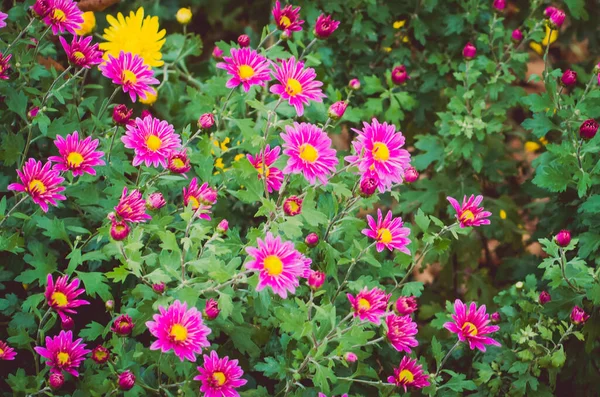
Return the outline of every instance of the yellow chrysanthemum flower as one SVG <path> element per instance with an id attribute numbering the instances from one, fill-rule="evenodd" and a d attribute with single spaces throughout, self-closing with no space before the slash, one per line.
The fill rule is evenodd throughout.
<path id="1" fill-rule="evenodd" d="M 165 42 L 166 30 L 159 30 L 159 21 L 157 16 L 147 16 L 144 19 L 144 8 L 140 7 L 135 14 L 132 10 L 129 16 L 124 17 L 122 13 L 118 13 L 116 18 L 107 14 L 107 21 L 110 26 L 104 32 L 104 37 L 107 41 L 99 45 L 100 49 L 105 51 L 105 60 L 110 55 L 117 57 L 121 51 L 128 52 L 139 55 L 149 67 L 158 67 L 163 65 L 161 49 Z"/>
<path id="2" fill-rule="evenodd" d="M 541 146 L 537 142 L 529 141 L 527 142 L 526 142 L 524 146 L 526 152 L 533 153 L 540 149 Z"/>
<path id="3" fill-rule="evenodd" d="M 76 34 L 80 36 L 88 35 L 92 33 L 96 26 L 96 20 L 94 12 L 90 11 L 86 12 L 85 11 L 82 15 L 84 21 L 81 25 L 80 29 L 76 30 Z"/>
<path id="4" fill-rule="evenodd" d="M 246 157 L 245 154 L 241 153 L 239 154 L 237 154 L 234 158 L 234 162 L 237 162 Z"/>
<path id="5" fill-rule="evenodd" d="M 215 168 L 224 169 L 225 166 L 223 162 L 222 158 L 217 158 L 215 161 L 214 166 Z"/>
<path id="6" fill-rule="evenodd" d="M 541 137 L 539 140 L 541 144 L 542 143 L 544 146 L 547 145 L 549 143 L 547 139 L 545 137 Z"/>
<path id="7" fill-rule="evenodd" d="M 398 20 L 393 23 L 393 28 L 396 29 L 400 29 L 405 26 L 406 21 L 404 20 Z"/>
<path id="8" fill-rule="evenodd" d="M 505 210 L 500 210 L 499 215 L 502 220 L 503 218 L 503 220 L 507 218 L 507 214 Z"/>
<path id="9" fill-rule="evenodd" d="M 390 47 L 382 47 L 382 49 L 383 51 L 388 53 L 392 51 L 392 48 Z"/>
<path id="10" fill-rule="evenodd" d="M 545 26 L 546 34 L 540 46 L 540 43 L 532 42 L 530 43 L 530 47 L 539 55 L 543 54 L 546 46 L 553 43 L 557 40 L 558 36 L 558 30 L 554 30 L 547 26 Z"/>
<path id="11" fill-rule="evenodd" d="M 185 25 L 189 24 L 192 18 L 192 13 L 191 8 L 187 7 L 188 8 L 181 8 L 177 11 L 176 15 L 176 19 L 180 24 Z"/>
<path id="12" fill-rule="evenodd" d="M 157 91 L 153 89 L 151 90 L 146 92 L 146 99 L 139 97 L 139 101 L 143 104 L 151 106 L 152 105 L 156 102 L 157 98 Z"/>

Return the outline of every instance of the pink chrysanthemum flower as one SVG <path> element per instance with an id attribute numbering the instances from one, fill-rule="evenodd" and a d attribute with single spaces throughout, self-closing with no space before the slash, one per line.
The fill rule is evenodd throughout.
<path id="1" fill-rule="evenodd" d="M 74 35 L 71 43 L 69 44 L 63 36 L 59 37 L 59 40 L 66 54 L 71 65 L 82 68 L 90 69 L 92 66 L 100 64 L 102 61 L 102 52 L 98 50 L 98 44 L 91 44 L 92 40 L 92 36 L 83 37 Z"/>
<path id="2" fill-rule="evenodd" d="M 9 75 L 8 74 L 11 66 L 9 62 L 12 57 L 12 53 L 5 56 L 0 52 L 0 78 L 1 80 L 5 80 L 9 79 Z"/>
<path id="3" fill-rule="evenodd" d="M 393 218 L 391 210 L 390 212 L 389 210 L 384 219 L 382 215 L 381 209 L 377 209 L 377 223 L 371 215 L 367 215 L 367 221 L 369 228 L 363 229 L 361 233 L 376 240 L 376 248 L 378 252 L 383 251 L 385 247 L 391 251 L 395 249 L 410 255 L 410 251 L 407 247 L 411 240 L 407 238 L 410 234 L 410 229 L 403 226 L 402 217 Z"/>
<path id="4" fill-rule="evenodd" d="M 275 6 L 272 10 L 273 16 L 278 29 L 282 31 L 287 33 L 288 35 L 295 31 L 302 31 L 301 25 L 305 22 L 303 20 L 299 20 L 300 7 L 293 8 L 293 5 L 287 5 L 282 10 L 281 5 L 279 0 L 276 0 Z"/>
<path id="5" fill-rule="evenodd" d="M 8 14 L 1 12 L 0 13 L 0 29 L 6 27 L 7 25 L 5 21 L 7 19 L 8 15 Z"/>
<path id="6" fill-rule="evenodd" d="M 74 131 L 71 135 L 67 135 L 66 139 L 58 134 L 54 142 L 61 156 L 52 156 L 48 159 L 56 163 L 54 169 L 61 171 L 72 171 L 73 176 L 80 176 L 86 173 L 93 175 L 97 175 L 93 167 L 103 165 L 106 163 L 101 159 L 105 153 L 96 150 L 100 140 L 93 140 L 89 136 L 80 142 L 78 132 Z"/>
<path id="7" fill-rule="evenodd" d="M 191 169 L 190 161 L 187 155 L 187 152 L 184 148 L 180 151 L 172 151 L 169 155 L 167 165 L 167 169 L 172 172 L 178 174 L 183 174 L 183 176 L 187 178 L 188 177 L 184 174 Z"/>
<path id="8" fill-rule="evenodd" d="M 211 220 L 210 213 L 212 206 L 217 200 L 217 192 L 213 189 L 205 182 L 199 187 L 197 178 L 193 178 L 186 190 L 185 186 L 183 189 L 184 205 L 188 206 L 191 202 L 191 206 L 197 216 L 202 219 Z"/>
<path id="9" fill-rule="evenodd" d="M 86 347 L 81 338 L 73 341 L 73 335 L 71 331 L 61 331 L 55 338 L 45 337 L 45 348 L 38 346 L 34 348 L 39 355 L 47 359 L 46 365 L 51 367 L 50 371 L 53 373 L 59 373 L 65 371 L 76 377 L 79 377 L 78 368 L 85 359 L 86 354 L 92 351 L 84 348 Z"/>
<path id="10" fill-rule="evenodd" d="M 283 171 L 284 174 L 303 174 L 310 184 L 315 184 L 317 178 L 324 186 L 327 182 L 328 176 L 334 172 L 338 162 L 336 155 L 336 151 L 331 147 L 332 141 L 325 132 L 315 125 L 306 123 L 294 123 L 294 126 L 286 126 L 286 133 L 280 134 L 283 140 L 284 154 L 289 156 L 287 164 Z"/>
<path id="11" fill-rule="evenodd" d="M 443 327 L 456 334 L 461 342 L 468 342 L 471 350 L 478 349 L 483 352 L 487 351 L 485 345 L 501 346 L 499 342 L 484 335 L 490 334 L 499 330 L 499 326 L 493 325 L 487 326 L 490 322 L 489 316 L 486 312 L 486 305 L 481 305 L 478 310 L 475 302 L 471 302 L 468 311 L 465 304 L 460 300 L 456 298 L 454 306 L 455 314 L 451 316 L 454 322 L 446 322 Z"/>
<path id="12" fill-rule="evenodd" d="M 459 222 L 461 228 L 473 226 L 477 226 L 490 224 L 490 219 L 485 219 L 492 215 L 489 211 L 484 211 L 484 207 L 479 207 L 483 199 L 482 195 L 475 196 L 471 195 L 468 200 L 466 194 L 463 199 L 462 206 L 459 204 L 457 200 L 451 197 L 447 197 L 447 199 L 455 210 L 457 212 L 456 217 Z"/>
<path id="13" fill-rule="evenodd" d="M 152 218 L 150 215 L 146 214 L 146 208 L 145 201 L 141 193 L 137 189 L 132 191 L 128 196 L 128 189 L 124 187 L 118 206 L 114 207 L 117 217 L 121 220 L 134 223 L 144 222 Z"/>
<path id="14" fill-rule="evenodd" d="M 362 130 L 353 129 L 358 135 L 356 139 L 352 142 L 353 147 L 356 154 L 345 158 L 349 163 L 354 164 L 358 167 L 361 173 L 371 170 L 377 174 L 379 181 L 378 188 L 382 193 L 391 188 L 392 184 L 401 183 L 404 170 L 410 166 L 410 153 L 401 147 L 405 144 L 405 139 L 401 132 L 396 132 L 396 128 L 393 124 L 381 123 L 373 117 L 371 125 L 364 121 Z"/>
<path id="15" fill-rule="evenodd" d="M 81 25 L 84 21 L 82 12 L 75 1 L 71 0 L 53 0 L 48 3 L 48 11 L 43 18 L 43 22 L 48 26 L 50 26 L 54 35 L 65 32 L 65 31 L 75 35 L 76 31 L 80 29 Z"/>
<path id="16" fill-rule="evenodd" d="M 52 164 L 49 160 L 44 166 L 40 161 L 30 158 L 25 164 L 22 170 L 16 171 L 22 183 L 11 183 L 7 188 L 14 191 L 25 192 L 32 198 L 34 202 L 40 206 L 44 212 L 48 212 L 48 204 L 56 206 L 56 200 L 66 200 L 65 196 L 58 193 L 66 189 L 59 184 L 65 180 L 60 175 L 59 171 L 52 169 Z"/>
<path id="17" fill-rule="evenodd" d="M 246 264 L 246 269 L 258 271 L 259 280 L 256 290 L 259 291 L 268 286 L 277 294 L 284 299 L 287 298 L 288 291 L 293 294 L 298 286 L 300 277 L 307 277 L 310 269 L 311 260 L 305 257 L 295 249 L 293 244 L 289 241 L 283 242 L 279 236 L 275 237 L 268 231 L 264 240 L 257 239 L 257 247 L 247 247 L 246 252 L 254 259 Z"/>
<path id="18" fill-rule="evenodd" d="M 127 149 L 134 149 L 135 155 L 133 162 L 133 166 L 137 166 L 143 163 L 148 167 L 152 165 L 156 168 L 159 164 L 166 168 L 169 155 L 174 151 L 180 148 L 181 142 L 179 135 L 174 132 L 173 126 L 166 121 L 162 121 L 151 116 L 146 116 L 144 119 L 136 118 L 133 124 L 127 125 L 127 129 L 126 133 L 121 139 Z"/>
<path id="19" fill-rule="evenodd" d="M 267 182 L 267 188 L 270 193 L 274 191 L 279 191 L 284 178 L 281 170 L 272 166 L 278 159 L 281 148 L 279 147 L 270 148 L 270 145 L 266 145 L 265 149 L 254 156 L 247 154 L 246 156 L 248 160 L 258 172 L 258 179 L 262 179 L 263 173 L 263 168 L 262 164 L 264 152 L 265 168 L 264 172 Z"/>
<path id="20" fill-rule="evenodd" d="M 86 291 L 83 289 L 78 289 L 80 283 L 79 279 L 75 278 L 70 282 L 68 282 L 68 276 L 66 275 L 58 277 L 55 284 L 51 274 L 48 274 L 47 279 L 47 285 L 44 295 L 46 299 L 48 306 L 57 312 L 63 320 L 69 317 L 65 313 L 74 314 L 77 312 L 73 309 L 81 306 L 90 304 L 87 300 L 75 299 Z"/>
<path id="21" fill-rule="evenodd" d="M 388 301 L 391 295 L 392 294 L 386 295 L 385 291 L 375 288 L 369 290 L 365 287 L 355 296 L 348 293 L 347 297 L 353 309 L 354 318 L 358 316 L 362 321 L 366 320 L 378 325 L 381 323 L 381 318 L 385 313 Z"/>
<path id="22" fill-rule="evenodd" d="M 270 68 L 269 70 L 270 63 L 266 58 L 260 55 L 253 49 L 248 47 L 240 49 L 230 48 L 231 57 L 223 57 L 224 61 L 216 64 L 217 68 L 226 70 L 231 77 L 226 84 L 226 88 L 234 88 L 242 84 L 244 91 L 248 92 L 251 86 L 256 85 L 265 86 L 266 82 L 271 81 Z"/>
<path id="23" fill-rule="evenodd" d="M 14 360 L 17 354 L 14 349 L 15 348 L 11 348 L 8 344 L 1 340 L 0 341 L 0 360 Z"/>
<path id="24" fill-rule="evenodd" d="M 302 116 L 304 111 L 304 104 L 308 105 L 311 100 L 317 102 L 322 102 L 322 98 L 325 97 L 320 87 L 324 84 L 316 79 L 316 72 L 311 68 L 304 68 L 304 62 L 298 61 L 292 56 L 290 59 L 282 61 L 280 65 L 274 64 L 274 70 L 273 75 L 279 82 L 279 84 L 275 84 L 270 87 L 270 92 L 279 96 L 283 99 L 288 101 L 291 106 L 295 107 L 298 116 Z"/>
<path id="25" fill-rule="evenodd" d="M 403 316 L 390 315 L 385 318 L 387 329 L 386 337 L 394 348 L 399 351 L 404 351 L 410 354 L 411 352 L 411 347 L 419 346 L 415 336 L 417 333 L 417 325 L 409 315 Z"/>
<path id="26" fill-rule="evenodd" d="M 159 305 L 159 314 L 155 314 L 152 321 L 145 322 L 151 334 L 158 339 L 150 346 L 150 350 L 159 350 L 166 352 L 173 350 L 175 354 L 182 361 L 185 359 L 194 362 L 196 361 L 196 354 L 201 352 L 203 347 L 211 346 L 207 338 L 211 331 L 203 322 L 202 317 L 202 313 L 194 307 L 187 309 L 187 304 L 176 300 L 166 309 Z"/>
<path id="27" fill-rule="evenodd" d="M 399 367 L 394 369 L 394 376 L 389 376 L 387 380 L 390 383 L 394 384 L 398 387 L 402 387 L 406 393 L 408 388 L 411 387 L 419 389 L 430 385 L 427 374 L 422 370 L 422 365 L 418 364 L 417 359 L 412 359 L 405 355 L 401 361 Z"/>
<path id="28" fill-rule="evenodd" d="M 155 91 L 149 86 L 160 83 L 154 76 L 153 70 L 146 65 L 143 59 L 136 54 L 127 53 L 120 51 L 118 58 L 114 58 L 112 55 L 108 55 L 108 61 L 101 65 L 100 69 L 105 77 L 111 79 L 114 84 L 121 85 L 124 92 L 129 94 L 132 101 L 135 103 L 138 95 L 141 99 L 147 99 L 147 94 Z"/>
<path id="29" fill-rule="evenodd" d="M 200 390 L 205 397 L 239 397 L 239 393 L 235 389 L 243 386 L 248 382 L 242 376 L 244 372 L 238 364 L 238 360 L 230 360 L 228 356 L 220 359 L 216 351 L 211 351 L 210 356 L 203 355 L 204 363 L 204 367 L 197 367 L 199 374 L 193 379 L 201 382 Z"/>

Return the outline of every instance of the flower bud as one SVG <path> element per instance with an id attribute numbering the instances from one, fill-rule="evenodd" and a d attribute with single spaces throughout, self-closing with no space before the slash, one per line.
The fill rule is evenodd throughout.
<path id="1" fill-rule="evenodd" d="M 363 197 L 369 197 L 374 194 L 377 189 L 379 181 L 374 173 L 368 173 L 363 175 L 361 179 L 359 189 L 360 187 L 360 195 Z"/>
<path id="2" fill-rule="evenodd" d="M 561 27 L 563 24 L 566 17 L 565 13 L 561 10 L 557 9 L 549 18 L 550 23 L 551 27 L 555 30 Z"/>
<path id="3" fill-rule="evenodd" d="M 403 178 L 405 182 L 410 183 L 412 183 L 419 179 L 419 174 L 417 170 L 413 167 L 409 166 L 404 172 Z"/>
<path id="4" fill-rule="evenodd" d="M 119 315 L 113 322 L 110 330 L 121 336 L 125 336 L 129 335 L 134 327 L 134 323 L 129 315 L 123 314 L 125 315 Z"/>
<path id="5" fill-rule="evenodd" d="M 520 43 L 523 40 L 524 36 L 521 30 L 519 29 L 514 29 L 511 36 L 512 40 L 516 43 Z"/>
<path id="6" fill-rule="evenodd" d="M 167 166 L 167 169 L 173 173 L 178 174 L 183 174 L 189 171 L 191 168 L 190 162 L 187 155 L 187 152 L 184 148 L 181 152 L 176 151 L 172 151 L 169 155 Z"/>
<path id="7" fill-rule="evenodd" d="M 27 114 L 28 119 L 32 120 L 33 119 L 38 115 L 40 108 L 36 106 L 35 106 L 30 109 L 29 110 Z"/>
<path id="8" fill-rule="evenodd" d="M 358 79 L 354 78 L 355 79 L 351 79 L 348 85 L 349 88 L 355 91 L 360 89 L 361 85 L 360 81 Z"/>
<path id="9" fill-rule="evenodd" d="M 114 308 L 114 301 L 112 300 L 107 300 L 105 303 L 105 307 L 106 311 L 111 312 Z"/>
<path id="10" fill-rule="evenodd" d="M 150 110 L 146 109 L 145 109 L 143 110 L 142 110 L 141 114 L 141 118 L 143 119 L 149 116 L 153 116 Z"/>
<path id="11" fill-rule="evenodd" d="M 157 210 L 165 206 L 166 202 L 161 192 L 156 192 L 151 194 L 150 194 L 146 202 L 146 207 L 150 210 Z"/>
<path id="12" fill-rule="evenodd" d="M 110 357 L 110 353 L 108 349 L 101 345 L 99 345 L 92 350 L 91 355 L 92 360 L 98 364 L 102 364 L 106 362 L 107 362 Z"/>
<path id="13" fill-rule="evenodd" d="M 558 9 L 552 6 L 547 6 L 544 11 L 544 15 L 546 18 L 550 18 L 557 10 Z"/>
<path id="14" fill-rule="evenodd" d="M 566 230 L 562 230 L 555 236 L 555 240 L 557 244 L 561 247 L 566 247 L 570 244 L 571 240 L 571 236 L 570 231 Z"/>
<path id="15" fill-rule="evenodd" d="M 57 390 L 61 388 L 63 386 L 64 382 L 64 376 L 60 373 L 51 373 L 49 376 L 48 381 L 49 385 L 53 390 Z"/>
<path id="16" fill-rule="evenodd" d="M 164 282 L 159 282 L 161 283 L 156 283 L 152 284 L 152 288 L 156 293 L 161 294 L 165 291 L 165 288 L 166 286 Z"/>
<path id="17" fill-rule="evenodd" d="M 71 330 L 74 326 L 74 319 L 73 321 L 72 317 L 66 316 L 65 317 L 61 317 L 61 328 L 66 331 Z"/>
<path id="18" fill-rule="evenodd" d="M 229 228 L 228 220 L 224 219 L 217 225 L 216 231 L 221 234 L 226 234 Z"/>
<path id="19" fill-rule="evenodd" d="M 598 63 L 593 69 L 593 73 L 596 74 L 600 73 L 600 63 Z M 600 84 L 600 75 L 599 77 L 599 86 Z"/>
<path id="20" fill-rule="evenodd" d="M 561 79 L 561 85 L 565 86 L 571 86 L 577 83 L 577 73 L 570 69 L 568 69 L 562 74 Z"/>
<path id="21" fill-rule="evenodd" d="M 599 126 L 598 122 L 597 122 L 593 119 L 588 119 L 581 124 L 579 131 L 580 137 L 587 140 L 594 138 L 598 130 Z"/>
<path id="22" fill-rule="evenodd" d="M 517 290 L 521 290 L 524 286 L 524 283 L 520 281 L 516 283 L 515 286 Z"/>
<path id="23" fill-rule="evenodd" d="M 463 49 L 463 57 L 468 60 L 470 60 L 476 57 L 477 51 L 476 47 L 470 42 L 468 42 Z"/>
<path id="24" fill-rule="evenodd" d="M 119 388 L 122 390 L 126 391 L 131 389 L 134 387 L 136 378 L 135 377 L 131 371 L 127 370 L 119 374 L 118 380 Z"/>
<path id="25" fill-rule="evenodd" d="M 334 31 L 338 28 L 340 22 L 333 20 L 331 16 L 327 15 L 321 14 L 317 19 L 315 23 L 314 33 L 317 38 L 321 39 L 325 39 L 332 35 Z"/>
<path id="26" fill-rule="evenodd" d="M 186 25 L 190 23 L 193 15 L 191 9 L 192 8 L 187 7 L 185 8 L 181 8 L 177 11 L 176 16 L 176 21 L 182 25 Z"/>
<path id="27" fill-rule="evenodd" d="M 344 354 L 344 360 L 349 363 L 353 363 L 357 361 L 358 358 L 357 355 L 351 352 L 348 352 Z"/>
<path id="28" fill-rule="evenodd" d="M 495 312 L 491 314 L 491 320 L 493 323 L 497 323 L 500 322 L 501 318 L 500 314 L 497 312 Z"/>
<path id="29" fill-rule="evenodd" d="M 586 314 L 584 310 L 578 306 L 575 306 L 572 311 L 570 317 L 573 324 L 578 325 L 582 324 L 586 322 L 590 316 Z"/>
<path id="30" fill-rule="evenodd" d="M 296 196 L 291 196 L 285 200 L 283 206 L 284 213 L 289 216 L 295 216 L 301 213 L 302 207 L 302 199 Z"/>
<path id="31" fill-rule="evenodd" d="M 326 277 L 325 273 L 319 271 L 311 270 L 309 274 L 307 282 L 310 288 L 314 290 L 318 290 L 324 284 Z"/>
<path id="32" fill-rule="evenodd" d="M 287 30 L 286 30 L 281 33 L 280 38 L 283 41 L 287 41 L 291 36 L 291 32 L 290 32 Z"/>
<path id="33" fill-rule="evenodd" d="M 111 227 L 110 232 L 111 237 L 116 241 L 121 241 L 125 239 L 128 235 L 130 231 L 130 227 L 129 226 L 125 221 L 121 221 L 113 220 Z"/>
<path id="34" fill-rule="evenodd" d="M 549 293 L 546 291 L 542 291 L 539 295 L 539 302 L 541 305 L 545 305 L 547 303 L 551 301 L 551 297 Z"/>
<path id="35" fill-rule="evenodd" d="M 311 248 L 315 247 L 318 244 L 319 240 L 319 236 L 315 233 L 310 233 L 310 234 L 306 236 L 305 241 L 306 245 Z"/>
<path id="36" fill-rule="evenodd" d="M 401 65 L 397 66 L 392 70 L 391 77 L 394 84 L 399 85 L 403 84 L 410 78 L 408 74 L 404 65 Z"/>
<path id="37" fill-rule="evenodd" d="M 210 320 L 213 320 L 219 316 L 220 310 L 218 306 L 218 302 L 214 299 L 210 298 L 206 303 L 204 314 L 205 317 Z"/>
<path id="38" fill-rule="evenodd" d="M 328 111 L 328 115 L 331 119 L 336 120 L 342 118 L 345 112 L 347 107 L 347 103 L 344 101 L 340 101 L 333 103 L 330 107 Z"/>
<path id="39" fill-rule="evenodd" d="M 504 0 L 494 0 L 493 2 L 493 6 L 496 10 L 501 11 L 505 9 L 506 7 L 506 1 Z"/>
<path id="40" fill-rule="evenodd" d="M 210 129 L 214 124 L 215 122 L 214 117 L 212 113 L 204 113 L 199 119 L 197 124 L 198 128 L 206 130 Z"/>
<path id="41" fill-rule="evenodd" d="M 224 52 L 217 46 L 213 47 L 212 56 L 215 60 L 221 60 L 223 56 Z"/>
<path id="42" fill-rule="evenodd" d="M 113 109 L 113 113 L 112 117 L 115 124 L 120 125 L 126 125 L 129 121 L 133 113 L 133 109 L 129 109 L 126 105 L 122 104 L 118 104 Z"/>
<path id="43" fill-rule="evenodd" d="M 239 36 L 237 40 L 237 41 L 241 48 L 248 47 L 250 44 L 250 38 L 248 35 L 244 34 L 243 34 Z"/>
<path id="44" fill-rule="evenodd" d="M 415 296 L 400 296 L 394 305 L 394 309 L 397 314 L 402 316 L 411 314 L 417 310 L 418 306 Z"/>
<path id="45" fill-rule="evenodd" d="M 34 49 L 38 46 L 39 42 L 37 39 L 32 37 L 31 39 L 30 37 L 30 44 L 27 45 L 27 48 L 30 49 Z"/>

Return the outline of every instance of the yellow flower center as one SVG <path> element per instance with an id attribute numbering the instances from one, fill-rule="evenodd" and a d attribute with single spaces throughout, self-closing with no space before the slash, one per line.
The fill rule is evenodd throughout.
<path id="1" fill-rule="evenodd" d="M 247 65 L 241 65 L 239 68 L 238 74 L 240 79 L 248 79 L 254 76 L 255 73 L 254 70 L 251 66 Z"/>
<path id="2" fill-rule="evenodd" d="M 260 175 L 261 174 L 262 176 L 263 172 L 263 167 L 262 163 L 258 163 L 255 168 L 256 168 Z M 265 177 L 269 177 L 270 173 L 269 167 L 265 167 L 264 173 Z"/>
<path id="3" fill-rule="evenodd" d="M 503 218 L 503 220 L 507 218 L 507 214 L 505 210 L 500 210 L 499 215 L 502 220 Z"/>
<path id="4" fill-rule="evenodd" d="M 465 210 L 461 215 L 459 220 L 463 222 L 466 221 L 471 221 L 475 219 L 475 217 L 472 211 L 468 210 Z"/>
<path id="5" fill-rule="evenodd" d="M 192 202 L 192 209 L 196 210 L 199 206 L 199 200 L 194 196 L 189 196 L 188 201 L 188 203 Z"/>
<path id="6" fill-rule="evenodd" d="M 60 365 L 64 365 L 68 363 L 69 361 L 69 354 L 65 352 L 61 352 L 57 354 L 57 358 L 58 362 Z"/>
<path id="7" fill-rule="evenodd" d="M 300 158 L 307 162 L 312 163 L 313 163 L 319 158 L 319 154 L 315 147 L 309 144 L 304 144 L 300 146 L 299 150 L 299 154 Z"/>
<path id="8" fill-rule="evenodd" d="M 371 304 L 367 299 L 361 298 L 360 298 L 358 302 L 358 308 L 362 310 L 367 310 L 371 308 Z"/>
<path id="9" fill-rule="evenodd" d="M 282 16 L 279 21 L 280 25 L 285 28 L 289 27 L 291 25 L 291 21 L 289 17 L 285 16 Z"/>
<path id="10" fill-rule="evenodd" d="M 146 140 L 146 145 L 148 149 L 152 151 L 156 151 L 160 149 L 162 144 L 161 140 L 158 136 L 154 135 L 150 135 Z"/>
<path id="11" fill-rule="evenodd" d="M 389 229 L 385 228 L 382 228 L 378 230 L 377 235 L 377 240 L 385 244 L 389 244 L 392 241 L 393 237 Z"/>
<path id="12" fill-rule="evenodd" d="M 184 162 L 180 159 L 179 158 L 175 158 L 172 160 L 173 166 L 177 168 L 181 168 L 185 167 L 185 166 Z"/>
<path id="13" fill-rule="evenodd" d="M 289 96 L 295 96 L 301 93 L 302 93 L 302 87 L 301 83 L 297 80 L 292 78 L 287 79 L 286 92 Z"/>
<path id="14" fill-rule="evenodd" d="M 281 274 L 283 270 L 283 262 L 277 256 L 273 255 L 268 255 L 264 260 L 264 268 L 270 276 L 277 276 Z"/>
<path id="15" fill-rule="evenodd" d="M 130 323 L 126 321 L 121 321 L 119 324 L 120 327 L 128 327 Z"/>
<path id="16" fill-rule="evenodd" d="M 4 353 L 4 351 L 1 347 L 0 349 L 0 355 L 1 357 Z"/>
<path id="17" fill-rule="evenodd" d="M 185 327 L 180 324 L 174 324 L 171 329 L 170 332 L 170 336 L 176 341 L 180 341 L 178 342 L 184 341 L 186 340 L 188 335 L 188 331 L 186 327 Z"/>
<path id="18" fill-rule="evenodd" d="M 76 152 L 71 152 L 67 157 L 67 164 L 71 167 L 77 167 L 81 165 L 84 160 L 83 156 L 80 153 Z"/>
<path id="19" fill-rule="evenodd" d="M 462 330 L 466 330 L 467 335 L 472 336 L 476 336 L 478 335 L 478 331 L 476 326 L 470 322 L 465 322 L 462 327 Z"/>
<path id="20" fill-rule="evenodd" d="M 377 161 L 386 161 L 390 158 L 390 153 L 389 149 L 385 143 L 379 142 L 375 142 L 373 146 L 372 153 L 373 158 Z"/>
<path id="21" fill-rule="evenodd" d="M 299 209 L 300 208 L 297 202 L 293 201 L 289 201 L 288 204 L 288 208 L 290 212 L 297 212 Z"/>
<path id="22" fill-rule="evenodd" d="M 85 59 L 85 53 L 84 55 L 81 51 L 77 51 L 73 53 L 73 57 L 77 60 L 80 61 L 84 59 Z"/>
<path id="23" fill-rule="evenodd" d="M 410 371 L 406 369 L 405 369 L 401 371 L 398 376 L 398 381 L 402 383 L 410 383 L 414 381 L 414 374 Z"/>
<path id="24" fill-rule="evenodd" d="M 53 11 L 52 18 L 54 21 L 61 22 L 65 22 L 66 20 L 66 14 L 61 10 L 57 8 L 56 7 Z"/>
<path id="25" fill-rule="evenodd" d="M 51 295 L 51 299 L 54 304 L 55 305 L 59 307 L 63 307 L 67 306 L 68 302 L 68 298 L 67 297 L 64 293 L 56 291 Z"/>
<path id="26" fill-rule="evenodd" d="M 96 351 L 95 354 L 96 359 L 101 360 L 105 358 L 107 354 L 106 353 L 106 352 L 99 350 L 100 351 Z"/>
<path id="27" fill-rule="evenodd" d="M 223 372 L 214 372 L 212 375 L 215 382 L 218 386 L 222 386 L 226 381 L 227 378 Z"/>
<path id="28" fill-rule="evenodd" d="M 115 227 L 115 231 L 120 233 L 121 232 L 125 230 L 126 228 L 126 226 L 121 224 L 117 224 Z"/>
<path id="29" fill-rule="evenodd" d="M 125 85 L 126 84 L 134 84 L 138 81 L 137 80 L 136 74 L 129 70 L 124 70 L 122 73 L 122 79 Z"/>
<path id="30" fill-rule="evenodd" d="M 36 192 L 41 194 L 46 192 L 48 190 L 47 189 L 43 182 L 37 179 L 34 179 L 30 181 L 28 186 L 29 190 L 31 193 Z"/>

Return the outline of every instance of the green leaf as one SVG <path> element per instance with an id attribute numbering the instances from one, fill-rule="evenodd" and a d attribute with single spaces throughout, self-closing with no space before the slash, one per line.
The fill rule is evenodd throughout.
<path id="1" fill-rule="evenodd" d="M 130 273 L 128 269 L 127 265 L 122 265 L 118 267 L 116 267 L 110 272 L 106 272 L 106 277 L 116 283 L 119 282 L 124 282 L 127 277 Z"/>
<path id="2" fill-rule="evenodd" d="M 10 110 L 18 114 L 23 120 L 27 121 L 27 106 L 28 100 L 26 96 L 23 91 L 19 90 L 9 90 L 5 93 L 7 94 L 5 102 L 9 110 Z"/>
<path id="3" fill-rule="evenodd" d="M 533 119 L 528 119 L 523 122 L 522 125 L 525 129 L 531 130 L 534 135 L 539 138 L 544 137 L 549 131 L 559 129 L 545 114 L 539 113 L 535 113 Z"/>
<path id="4" fill-rule="evenodd" d="M 88 273 L 84 272 L 76 271 L 77 275 L 81 280 L 85 286 L 86 294 L 92 298 L 97 295 L 104 300 L 108 300 L 112 298 L 108 284 L 106 284 L 106 278 L 103 273 L 95 272 L 90 272 Z"/>
<path id="5" fill-rule="evenodd" d="M 448 388 L 456 392 L 461 392 L 464 390 L 476 390 L 477 388 L 474 382 L 470 380 L 466 380 L 466 375 L 448 370 L 443 370 L 452 376 L 450 380 L 438 388 L 440 389 L 444 388 Z"/>
<path id="6" fill-rule="evenodd" d="M 377 76 L 373 75 L 371 76 L 365 76 L 364 79 L 365 84 L 364 85 L 364 93 L 368 95 L 369 95 L 385 91 L 385 89 L 382 84 L 381 82 L 381 78 Z"/>
<path id="7" fill-rule="evenodd" d="M 415 221 L 416 223 L 425 234 L 428 230 L 431 220 L 425 215 L 423 211 L 419 208 L 416 215 L 415 216 Z"/>
<path id="8" fill-rule="evenodd" d="M 405 284 L 402 289 L 402 292 L 401 292 L 403 296 L 411 296 L 420 297 L 424 288 L 424 284 L 421 282 L 417 281 L 413 281 Z"/>
<path id="9" fill-rule="evenodd" d="M 99 323 L 93 321 L 87 324 L 85 328 L 80 331 L 79 336 L 90 342 L 95 340 L 103 334 L 106 328 L 106 327 Z"/>
<path id="10" fill-rule="evenodd" d="M 536 171 L 536 175 L 533 180 L 533 183 L 538 186 L 549 190 L 552 192 L 564 192 L 569 184 L 572 180 L 572 176 L 571 175 L 552 166 L 540 165 Z"/>
<path id="11" fill-rule="evenodd" d="M 431 340 L 431 344 L 432 352 L 436 362 L 436 367 L 439 368 L 440 363 L 444 356 L 444 353 L 442 352 L 442 348 L 441 344 L 434 335 Z"/>

